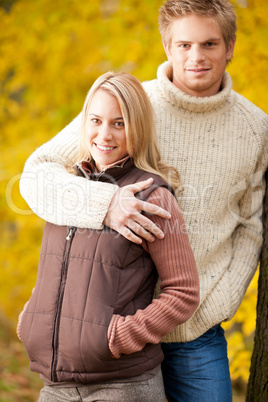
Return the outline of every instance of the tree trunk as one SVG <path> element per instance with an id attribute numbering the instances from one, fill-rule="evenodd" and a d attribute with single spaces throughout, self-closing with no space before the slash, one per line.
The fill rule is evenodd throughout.
<path id="1" fill-rule="evenodd" d="M 254 344 L 254 348 L 252 356 L 249 380 L 247 394 L 246 402 L 268 401 L 268 170 L 266 173 L 266 184 L 267 182 L 266 193 L 264 203 L 264 213 L 263 217 L 264 231 L 264 240 L 260 262 L 260 271 L 258 285 L 258 292 L 257 313 L 256 328 Z"/>

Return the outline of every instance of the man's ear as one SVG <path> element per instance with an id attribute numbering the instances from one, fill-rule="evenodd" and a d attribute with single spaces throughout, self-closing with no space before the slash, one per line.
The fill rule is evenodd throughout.
<path id="1" fill-rule="evenodd" d="M 226 60 L 230 61 L 232 58 L 234 50 L 235 42 L 237 40 L 233 39 L 232 39 L 229 44 L 227 51 L 226 58 Z"/>
<path id="2" fill-rule="evenodd" d="M 169 61 L 171 61 L 171 55 L 170 48 L 170 44 L 166 42 L 162 42 L 163 44 L 164 49 L 166 54 Z"/>

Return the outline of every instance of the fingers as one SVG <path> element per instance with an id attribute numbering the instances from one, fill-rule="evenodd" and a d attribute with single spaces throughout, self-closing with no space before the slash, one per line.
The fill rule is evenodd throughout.
<path id="1" fill-rule="evenodd" d="M 170 219 L 171 218 L 171 214 L 170 213 L 159 206 L 154 204 L 143 201 L 138 201 L 141 203 L 140 210 L 166 219 Z"/>
<path id="2" fill-rule="evenodd" d="M 115 230 L 129 240 L 135 243 L 140 244 L 143 238 L 144 239 L 150 242 L 154 241 L 155 237 L 161 239 L 165 236 L 159 227 L 148 218 L 141 213 L 143 211 L 160 217 L 166 219 L 171 219 L 171 214 L 159 206 L 148 202 L 137 199 L 134 194 L 149 187 L 153 183 L 153 179 L 151 177 L 150 179 L 123 187 L 118 189 L 113 198 L 103 222 L 107 226 Z"/>
<path id="3" fill-rule="evenodd" d="M 127 239 L 132 242 L 137 244 L 141 244 L 142 243 L 142 239 L 135 235 L 128 227 L 124 226 L 119 231 L 120 234 Z"/>
<path id="4" fill-rule="evenodd" d="M 121 203 L 121 209 L 123 210 L 125 204 L 125 210 L 129 209 L 134 212 L 140 212 L 142 211 L 156 215 L 165 219 L 171 219 L 171 214 L 167 211 L 162 208 L 158 205 L 154 204 L 144 201 L 139 200 L 131 195 L 136 193 L 149 187 L 153 183 L 153 179 L 151 177 L 150 179 L 137 183 L 125 186 L 119 189 L 118 194 L 121 193 L 121 196 L 118 201 Z"/>
<path id="5" fill-rule="evenodd" d="M 140 235 L 149 241 L 154 241 L 156 237 L 160 239 L 164 239 L 164 234 L 162 230 L 153 222 L 148 218 L 141 214 L 137 214 L 135 217 L 135 221 L 138 226 L 138 230 L 132 229 L 139 235 Z M 148 237 L 148 233 L 152 235 Z"/>
<path id="6" fill-rule="evenodd" d="M 120 234 L 129 240 L 135 243 L 140 244 L 142 243 L 142 238 L 150 242 L 154 241 L 156 237 L 160 239 L 164 238 L 164 233 L 151 221 L 147 218 L 142 215 L 137 215 L 138 222 L 131 219 L 127 222 L 127 225 L 123 226 L 118 230 Z"/>
<path id="7" fill-rule="evenodd" d="M 132 233 L 134 232 L 134 234 L 139 236 L 139 238 L 142 238 L 150 242 L 153 242 L 155 239 L 153 235 L 148 231 L 145 228 L 146 224 L 142 226 L 140 224 L 133 220 L 130 220 L 128 223 L 128 228 L 131 229 Z M 156 226 L 155 230 L 157 233 L 162 231 L 157 231 L 157 227 Z M 158 236 L 162 236 L 160 232 Z"/>
<path id="8" fill-rule="evenodd" d="M 168 219 L 172 216 L 169 212 L 154 204 L 148 203 L 144 201 L 141 201 L 133 197 L 127 205 L 120 204 L 120 214 L 121 215 L 117 216 L 118 223 L 120 219 L 120 223 L 119 226 L 124 226 L 129 228 L 139 236 L 149 241 L 153 241 L 155 236 L 160 239 L 164 238 L 164 234 L 158 226 L 154 223 L 147 217 L 140 213 L 143 211 L 148 212 L 152 214 L 157 215 L 165 219 Z"/>
<path id="9" fill-rule="evenodd" d="M 151 186 L 153 182 L 153 178 L 149 178 L 149 179 L 136 183 L 125 186 L 125 189 L 127 189 L 133 192 L 133 194 L 134 194 L 141 191 L 146 189 Z"/>

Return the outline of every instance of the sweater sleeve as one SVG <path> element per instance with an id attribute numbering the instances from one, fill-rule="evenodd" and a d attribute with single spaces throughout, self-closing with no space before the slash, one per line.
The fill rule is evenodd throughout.
<path id="1" fill-rule="evenodd" d="M 229 277 L 231 301 L 231 309 L 229 319 L 231 319 L 237 310 L 249 285 L 249 284 L 255 273 L 258 265 L 263 238 L 262 234 L 263 230 L 262 220 L 263 204 L 263 199 L 265 191 L 265 174 L 268 164 L 268 132 L 266 138 L 266 142 L 262 150 L 262 154 L 253 174 L 249 178 L 248 182 L 244 181 L 239 183 L 237 187 L 233 189 L 234 194 L 229 195 L 231 198 L 236 196 L 236 193 L 246 188 L 242 198 L 240 199 L 238 209 L 234 211 L 230 210 L 234 218 L 237 220 L 238 224 L 232 236 L 233 248 L 233 253 L 231 261 L 228 268 L 225 273 Z"/>
<path id="2" fill-rule="evenodd" d="M 112 198 L 119 187 L 116 185 L 86 180 L 69 173 L 67 169 L 74 164 L 77 152 L 79 132 L 81 123 L 81 113 L 67 126 L 53 138 L 35 151 L 27 160 L 20 181 L 20 188 L 21 194 L 28 204 L 31 209 L 40 217 L 49 222 L 59 225 L 71 225 L 79 227 L 95 229 L 101 229 L 104 218 L 107 212 Z"/>
<path id="3" fill-rule="evenodd" d="M 159 343 L 162 337 L 171 331 L 178 325 L 188 320 L 197 308 L 199 301 L 199 283 L 198 274 L 194 258 L 185 228 L 184 222 L 181 211 L 174 196 L 166 188 L 157 188 L 147 200 L 166 209 L 171 213 L 172 217 L 169 221 L 160 218 L 154 215 L 150 215 L 150 219 L 164 231 L 165 235 L 164 239 L 157 239 L 152 243 L 147 243 L 148 250 L 156 267 L 161 282 L 160 286 L 162 291 L 157 299 L 153 299 L 152 303 L 143 310 L 138 310 L 134 315 L 125 317 L 118 315 L 113 315 L 108 331 L 109 348 L 114 357 L 119 358 L 121 354 L 130 354 L 140 350 L 144 347 L 146 343 Z"/>

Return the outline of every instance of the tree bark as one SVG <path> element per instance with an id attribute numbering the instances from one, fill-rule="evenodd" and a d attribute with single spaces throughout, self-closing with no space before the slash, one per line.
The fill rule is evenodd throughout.
<path id="1" fill-rule="evenodd" d="M 268 401 L 268 170 L 266 173 L 266 192 L 264 202 L 263 227 L 264 239 L 260 261 L 260 269 L 258 285 L 257 317 L 256 322 L 256 329 L 254 343 L 254 348 L 251 361 L 250 375 L 249 378 L 246 402 L 255 402 L 259 401 L 261 402 Z"/>

